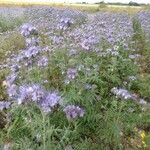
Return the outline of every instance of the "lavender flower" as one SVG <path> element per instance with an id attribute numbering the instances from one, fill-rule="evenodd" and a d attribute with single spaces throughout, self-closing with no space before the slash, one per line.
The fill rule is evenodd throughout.
<path id="1" fill-rule="evenodd" d="M 139 103 L 142 105 L 146 105 L 147 103 L 144 99 L 140 99 Z"/>
<path id="2" fill-rule="evenodd" d="M 111 88 L 111 92 L 117 96 L 119 97 L 127 100 L 127 99 L 131 99 L 135 100 L 134 96 L 127 91 L 127 90 L 120 88 L 119 89 L 115 87 L 112 89 Z"/>
<path id="3" fill-rule="evenodd" d="M 26 41 L 26 47 L 37 46 L 39 45 L 39 40 L 37 38 L 33 37 L 31 38 L 26 38 L 25 43 Z"/>
<path id="4" fill-rule="evenodd" d="M 52 111 L 53 108 L 57 105 L 58 105 L 62 98 L 60 97 L 62 96 L 58 96 L 60 95 L 56 92 L 51 92 L 49 93 L 48 93 L 44 99 L 40 102 L 40 107 L 43 111 L 47 113 Z"/>
<path id="5" fill-rule="evenodd" d="M 81 47 L 86 50 L 90 50 L 90 44 L 85 41 L 84 40 L 81 44 L 80 42 Z"/>
<path id="6" fill-rule="evenodd" d="M 24 24 L 21 28 L 21 34 L 25 37 L 29 37 L 31 35 L 37 35 L 38 34 L 37 29 L 30 24 L 28 23 Z"/>
<path id="7" fill-rule="evenodd" d="M 78 106 L 73 105 L 69 105 L 65 107 L 64 110 L 65 113 L 68 119 L 74 119 L 78 117 L 83 117 L 85 113 L 83 109 Z"/>
<path id="8" fill-rule="evenodd" d="M 77 70 L 73 68 L 69 68 L 67 71 L 67 77 L 70 79 L 75 79 L 75 78 L 77 75 Z"/>
<path id="9" fill-rule="evenodd" d="M 38 66 L 43 67 L 47 66 L 48 64 L 48 58 L 46 57 L 42 57 L 38 62 Z"/>
<path id="10" fill-rule="evenodd" d="M 45 96 L 45 90 L 40 86 L 36 84 L 32 84 L 34 85 L 24 85 L 19 87 L 19 92 L 17 102 L 18 100 L 18 104 L 21 104 L 28 101 L 29 100 L 34 102 L 38 102 L 42 100 Z"/>
<path id="11" fill-rule="evenodd" d="M 11 71 L 14 72 L 18 72 L 20 68 L 21 67 L 17 64 L 15 64 L 11 67 Z"/>
<path id="12" fill-rule="evenodd" d="M 11 103 L 6 101 L 0 101 L 0 108 L 1 112 L 2 110 L 10 108 Z"/>
<path id="13" fill-rule="evenodd" d="M 71 26 L 72 23 L 73 25 L 73 23 L 70 18 L 62 18 L 60 22 L 59 27 L 60 29 L 65 30 Z"/>
<path id="14" fill-rule="evenodd" d="M 25 51 L 25 56 L 28 58 L 34 57 L 35 56 L 39 53 L 41 49 L 39 47 L 33 46 L 31 47 Z"/>
<path id="15" fill-rule="evenodd" d="M 45 92 L 43 88 L 39 85 L 36 85 L 36 84 L 32 86 L 31 85 L 30 89 L 32 93 L 31 92 L 32 98 L 32 100 L 36 102 L 38 102 L 44 98 L 45 94 Z"/>
<path id="16" fill-rule="evenodd" d="M 30 96 L 33 91 L 33 89 L 27 85 L 24 85 L 19 87 L 19 92 L 17 100 L 19 105 L 25 102 L 26 100 L 27 102 L 27 98 L 28 99 L 32 96 Z"/>
<path id="17" fill-rule="evenodd" d="M 11 84 L 13 85 L 8 86 L 7 91 L 9 97 L 12 98 L 16 96 L 17 94 L 17 86 L 15 84 Z"/>
<path id="18" fill-rule="evenodd" d="M 13 73 L 7 77 L 6 81 L 8 86 L 11 86 L 15 81 L 17 77 L 17 74 Z"/>

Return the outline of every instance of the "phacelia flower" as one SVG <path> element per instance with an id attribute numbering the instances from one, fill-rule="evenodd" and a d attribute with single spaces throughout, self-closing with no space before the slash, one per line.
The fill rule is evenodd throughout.
<path id="1" fill-rule="evenodd" d="M 48 58 L 46 57 L 42 57 L 38 62 L 38 66 L 42 67 L 46 67 L 48 64 Z"/>
<path id="2" fill-rule="evenodd" d="M 25 23 L 27 24 L 22 25 L 21 30 L 21 34 L 25 37 L 29 37 L 31 35 L 37 35 L 38 34 L 37 29 L 30 24 L 29 23 Z"/>
<path id="3" fill-rule="evenodd" d="M 131 99 L 134 100 L 135 99 L 134 96 L 125 89 L 119 88 L 114 87 L 111 91 L 112 93 L 119 97 L 127 100 L 127 99 Z"/>
<path id="4" fill-rule="evenodd" d="M 75 79 L 75 78 L 77 75 L 77 70 L 73 68 L 69 68 L 67 71 L 67 77 L 70 79 Z"/>
<path id="5" fill-rule="evenodd" d="M 11 71 L 14 72 L 18 72 L 20 68 L 21 67 L 17 64 L 15 64 L 11 67 Z"/>
<path id="6" fill-rule="evenodd" d="M 29 48 L 25 51 L 25 57 L 29 58 L 34 57 L 40 52 L 40 48 L 35 46 L 33 46 Z"/>
<path id="7" fill-rule="evenodd" d="M 6 101 L 0 101 L 0 108 L 1 112 L 2 110 L 10 108 L 11 103 Z"/>
<path id="8" fill-rule="evenodd" d="M 74 119 L 78 117 L 83 117 L 85 113 L 83 109 L 78 106 L 73 105 L 69 105 L 65 107 L 64 110 L 65 113 L 67 118 L 70 119 Z"/>
<path id="9" fill-rule="evenodd" d="M 72 23 L 73 25 L 73 23 L 70 18 L 62 18 L 59 25 L 59 29 L 61 29 L 65 30 L 71 26 Z"/>
<path id="10" fill-rule="evenodd" d="M 30 100 L 30 101 L 37 102 L 41 101 L 45 96 L 45 91 L 40 85 L 34 84 L 32 85 L 24 85 L 19 87 L 19 92 L 17 102 L 18 100 L 18 104 L 21 104 Z"/>
<path id="11" fill-rule="evenodd" d="M 53 108 L 58 105 L 62 98 L 61 97 L 57 92 L 51 92 L 47 93 L 47 94 L 44 99 L 39 103 L 41 104 L 39 104 L 41 109 L 45 112 L 47 113 L 52 111 Z"/>
<path id="12" fill-rule="evenodd" d="M 12 86 L 10 85 L 14 84 L 15 81 L 17 77 L 17 74 L 13 73 L 9 75 L 6 80 L 8 86 Z"/>
<path id="13" fill-rule="evenodd" d="M 7 91 L 9 97 L 11 98 L 16 97 L 17 93 L 17 86 L 15 84 L 11 84 L 13 85 L 8 86 Z"/>
<path id="14" fill-rule="evenodd" d="M 39 46 L 39 42 L 38 38 L 33 37 L 31 38 L 26 38 L 25 43 L 26 41 L 26 47 L 37 46 Z"/>

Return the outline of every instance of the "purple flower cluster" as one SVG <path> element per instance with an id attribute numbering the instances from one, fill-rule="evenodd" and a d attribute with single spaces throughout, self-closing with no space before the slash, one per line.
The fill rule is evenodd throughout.
<path id="1" fill-rule="evenodd" d="M 77 69 L 73 68 L 69 68 L 67 71 L 67 75 L 68 79 L 73 80 L 71 79 L 75 79 L 75 77 L 76 77 L 78 73 L 77 74 Z"/>
<path id="2" fill-rule="evenodd" d="M 17 100 L 19 105 L 20 104 L 21 104 L 29 100 L 32 100 L 34 102 L 40 102 L 43 98 L 45 96 L 45 92 L 43 88 L 39 85 L 34 84 L 32 85 L 24 85 L 19 87 L 18 96 Z"/>
<path id="3" fill-rule="evenodd" d="M 122 98 L 126 100 L 130 99 L 135 100 L 135 98 L 129 91 L 125 89 L 119 88 L 113 87 L 115 88 L 110 89 L 112 90 L 110 91 L 118 97 Z"/>
<path id="4" fill-rule="evenodd" d="M 74 119 L 78 117 L 83 117 L 85 113 L 85 111 L 81 108 L 78 106 L 73 105 L 69 105 L 65 107 L 64 110 L 65 113 L 67 118 L 70 119 Z"/>
<path id="5" fill-rule="evenodd" d="M 62 44 L 64 39 L 62 36 L 58 36 L 54 35 L 55 36 L 50 36 L 50 40 L 51 39 L 53 44 Z"/>
<path id="6" fill-rule="evenodd" d="M 38 38 L 34 37 L 30 37 L 32 38 L 27 38 L 25 39 L 26 47 L 34 46 L 38 46 L 39 45 L 39 41 Z"/>
<path id="7" fill-rule="evenodd" d="M 58 96 L 60 95 L 56 92 L 49 92 L 40 103 L 41 104 L 39 104 L 42 110 L 46 113 L 51 112 L 54 107 L 58 105 L 62 98 L 60 97 L 62 96 Z"/>
<path id="8" fill-rule="evenodd" d="M 30 24 L 28 23 L 24 24 L 21 28 L 21 34 L 25 37 L 29 37 L 31 35 L 37 35 L 38 34 L 37 29 Z"/>
<path id="9" fill-rule="evenodd" d="M 17 91 L 15 94 L 15 95 L 18 105 L 29 102 L 31 102 L 31 101 L 36 103 L 40 107 L 42 111 L 47 112 L 45 113 L 51 112 L 54 107 L 59 104 L 59 103 L 62 99 L 61 96 L 59 96 L 58 92 L 48 92 L 44 90 L 44 88 L 37 84 L 33 84 L 31 85 L 23 85 L 17 88 L 19 89 L 15 90 Z"/>
<path id="10" fill-rule="evenodd" d="M 10 108 L 11 103 L 6 101 L 0 101 L 0 111 L 2 111 L 2 110 Z"/>
<path id="11" fill-rule="evenodd" d="M 10 98 L 14 98 L 16 96 L 17 92 L 17 86 L 14 84 L 10 84 L 12 85 L 8 85 L 7 90 L 8 95 Z"/>
<path id="12" fill-rule="evenodd" d="M 13 72 L 18 72 L 21 67 L 17 64 L 13 64 L 15 65 L 12 65 L 11 70 Z"/>
<path id="13" fill-rule="evenodd" d="M 149 41 L 150 38 L 150 11 L 148 10 L 143 10 L 145 11 L 140 11 L 137 15 L 137 16 L 141 23 L 142 28 L 144 29 L 147 36 L 148 36 L 148 40 L 149 40 L 148 42 L 150 42 L 150 40 Z"/>
<path id="14" fill-rule="evenodd" d="M 72 23 L 73 25 L 73 21 L 69 18 L 63 18 L 60 20 L 59 29 L 65 30 L 71 26 Z"/>
<path id="15" fill-rule="evenodd" d="M 24 54 L 26 58 L 30 59 L 31 57 L 35 57 L 38 53 L 39 55 L 39 53 L 41 50 L 39 47 L 33 46 L 31 47 L 30 47 L 26 50 Z"/>
<path id="16" fill-rule="evenodd" d="M 38 66 L 42 67 L 46 67 L 48 64 L 48 58 L 43 56 L 38 62 Z"/>
<path id="17" fill-rule="evenodd" d="M 15 73 L 10 74 L 6 79 L 7 85 L 7 86 L 11 86 L 13 83 L 14 85 L 14 83 L 17 78 L 17 74 Z"/>

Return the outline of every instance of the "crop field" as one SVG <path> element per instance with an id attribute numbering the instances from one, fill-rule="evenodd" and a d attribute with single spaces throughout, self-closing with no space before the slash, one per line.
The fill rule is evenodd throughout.
<path id="1" fill-rule="evenodd" d="M 150 150 L 150 10 L 140 7 L 114 7 L 107 6 L 105 7 L 84 5 L 84 9 L 79 5 L 70 4 L 45 6 L 40 5 L 32 6 L 26 6 L 23 4 L 12 6 L 1 2 L 0 13 L 0 150 Z"/>

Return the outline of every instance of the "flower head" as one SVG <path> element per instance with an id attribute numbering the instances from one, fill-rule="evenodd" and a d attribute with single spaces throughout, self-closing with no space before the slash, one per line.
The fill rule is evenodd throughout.
<path id="1" fill-rule="evenodd" d="M 29 37 L 31 35 L 37 35 L 38 34 L 37 29 L 30 24 L 29 23 L 25 23 L 27 24 L 22 25 L 21 30 L 21 34 L 25 37 Z"/>
<path id="2" fill-rule="evenodd" d="M 46 57 L 42 57 L 38 62 L 38 66 L 43 67 L 47 66 L 48 64 L 48 58 Z"/>
<path id="3" fill-rule="evenodd" d="M 69 68 L 67 71 L 67 77 L 70 79 L 75 79 L 75 78 L 77 75 L 77 70 L 73 68 Z"/>
<path id="4" fill-rule="evenodd" d="M 16 97 L 17 93 L 17 86 L 15 84 L 11 84 L 13 85 L 8 86 L 7 91 L 9 97 L 11 98 Z"/>
<path id="5" fill-rule="evenodd" d="M 129 99 L 133 99 L 134 101 L 134 96 L 127 91 L 126 89 L 118 88 L 115 87 L 111 89 L 111 92 L 117 96 L 124 99 L 128 100 Z"/>
<path id="6" fill-rule="evenodd" d="M 12 65 L 11 70 L 13 72 L 18 72 L 20 68 L 21 67 L 17 64 L 13 64 L 15 65 Z"/>
<path id="7" fill-rule="evenodd" d="M 34 84 L 32 85 L 24 85 L 19 87 L 18 99 L 16 100 L 18 100 L 18 104 L 21 104 L 30 100 L 30 101 L 37 102 L 41 101 L 45 96 L 45 91 L 40 85 Z"/>
<path id="8" fill-rule="evenodd" d="M 62 96 L 58 96 L 60 95 L 56 92 L 51 92 L 47 93 L 47 94 L 43 100 L 39 103 L 40 107 L 43 111 L 47 113 L 52 111 L 53 108 L 57 105 L 58 105 L 62 98 L 60 97 Z"/>
<path id="9" fill-rule="evenodd" d="M 17 77 L 17 74 L 13 73 L 9 75 L 6 80 L 8 86 L 12 86 L 10 85 L 14 84 L 15 81 Z"/>
<path id="10" fill-rule="evenodd" d="M 39 53 L 41 49 L 39 47 L 33 46 L 31 47 L 30 47 L 26 50 L 24 54 L 25 54 L 25 57 L 29 58 L 34 57 Z"/>
<path id="11" fill-rule="evenodd" d="M 0 110 L 2 111 L 4 109 L 8 109 L 10 107 L 11 103 L 6 101 L 0 101 Z"/>
<path id="12" fill-rule="evenodd" d="M 65 113 L 68 119 L 74 119 L 78 117 L 83 117 L 85 113 L 83 109 L 78 106 L 73 105 L 69 105 L 65 107 L 64 110 Z"/>

